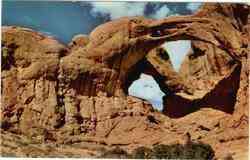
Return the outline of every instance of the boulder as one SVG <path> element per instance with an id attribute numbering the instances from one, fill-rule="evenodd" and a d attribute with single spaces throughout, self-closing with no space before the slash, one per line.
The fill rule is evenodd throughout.
<path id="1" fill-rule="evenodd" d="M 75 36 L 74 36 L 69 44 L 68 45 L 70 49 L 71 47 L 71 50 L 77 50 L 78 48 L 85 47 L 89 42 L 89 37 L 87 35 L 79 34 Z"/>

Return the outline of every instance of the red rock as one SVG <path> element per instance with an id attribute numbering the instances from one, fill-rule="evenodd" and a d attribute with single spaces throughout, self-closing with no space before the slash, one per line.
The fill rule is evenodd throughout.
<path id="1" fill-rule="evenodd" d="M 90 34 L 89 39 L 81 37 L 75 38 L 68 48 L 54 39 L 29 29 L 17 27 L 3 27 L 2 32 L 2 92 L 1 123 L 3 129 L 9 132 L 19 133 L 40 140 L 42 136 L 45 141 L 49 139 L 56 144 L 66 143 L 87 142 L 91 144 L 118 145 L 129 151 L 139 146 L 150 146 L 161 143 L 169 144 L 174 143 L 187 143 L 186 133 L 190 133 L 189 140 L 200 141 L 210 144 L 216 152 L 216 157 L 221 158 L 231 154 L 234 158 L 245 159 L 248 147 L 248 79 L 249 73 L 247 53 L 249 53 L 249 17 L 249 6 L 237 4 L 205 4 L 198 12 L 190 16 L 169 17 L 161 20 L 151 20 L 141 17 L 128 17 L 109 22 L 98 27 Z M 165 93 L 163 114 L 157 111 L 147 102 L 127 95 L 127 90 L 130 84 L 139 77 L 141 73 L 151 74 Z M 166 41 L 178 40 L 181 39 L 191 39 L 193 51 L 187 55 L 182 65 L 180 72 L 175 72 L 167 55 L 159 46 Z M 17 152 L 19 156 L 23 154 Z"/>

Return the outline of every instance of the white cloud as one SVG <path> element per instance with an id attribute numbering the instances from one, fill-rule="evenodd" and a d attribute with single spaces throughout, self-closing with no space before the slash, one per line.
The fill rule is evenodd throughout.
<path id="1" fill-rule="evenodd" d="M 203 4 L 198 2 L 194 3 L 196 2 L 190 2 L 192 3 L 188 3 L 186 7 L 187 9 L 193 12 L 194 12 Z"/>
<path id="2" fill-rule="evenodd" d="M 99 14 L 103 16 L 110 16 L 111 19 L 115 19 L 126 16 L 145 16 L 144 13 L 146 9 L 146 7 L 149 2 L 114 2 L 108 1 L 104 2 L 99 1 L 95 2 L 90 2 L 90 3 L 92 6 L 91 14 L 95 16 Z M 167 6 L 168 5 L 164 5 L 160 7 L 161 8 L 155 7 L 158 8 L 157 11 L 148 16 L 156 19 L 160 19 L 170 15 L 171 11 Z"/>
<path id="3" fill-rule="evenodd" d="M 159 19 L 169 16 L 171 12 L 169 8 L 168 9 L 167 5 L 165 5 L 163 6 L 156 11 L 155 13 L 150 16 L 151 17 L 157 19 Z"/>
<path id="4" fill-rule="evenodd" d="M 162 96 L 166 95 L 161 91 L 159 86 L 155 80 L 154 81 L 153 77 L 145 74 L 141 74 L 140 79 L 137 80 L 133 82 L 131 86 L 130 85 L 128 92 L 129 90 L 129 95 L 135 96 L 143 99 L 147 100 L 153 104 L 153 106 L 160 110 L 162 109 Z"/>
<path id="5" fill-rule="evenodd" d="M 191 49 L 191 41 L 187 40 L 180 40 L 178 41 L 166 42 L 163 46 L 167 51 L 169 53 L 170 59 L 172 63 L 175 70 L 178 71 L 180 67 L 182 62 L 184 59 L 186 55 Z"/>
<path id="6" fill-rule="evenodd" d="M 92 7 L 91 13 L 94 15 L 99 15 L 97 14 L 105 15 L 109 15 L 111 19 L 114 19 L 119 18 L 125 16 L 142 16 L 144 15 L 144 11 L 146 7 L 147 3 L 137 2 L 102 2 L 98 1 L 100 2 L 89 2 L 91 3 L 93 8 Z"/>

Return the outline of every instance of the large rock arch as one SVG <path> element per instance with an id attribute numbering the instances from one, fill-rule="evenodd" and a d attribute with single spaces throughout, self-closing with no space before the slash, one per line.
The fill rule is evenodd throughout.
<path id="1" fill-rule="evenodd" d="M 132 74 L 137 79 L 140 68 L 150 68 L 149 62 L 156 69 L 150 69 L 158 72 L 159 76 L 155 76 L 162 90 L 168 95 L 164 98 L 166 107 L 163 112 L 172 117 L 176 117 L 183 116 L 191 111 L 197 110 L 201 105 L 210 106 L 217 106 L 213 107 L 231 114 L 234 109 L 235 99 L 239 85 L 239 81 L 241 66 L 241 62 L 240 57 L 245 55 L 247 47 L 244 41 L 241 37 L 242 33 L 241 28 L 247 23 L 245 15 L 250 11 L 247 6 L 212 4 L 206 4 L 195 14 L 191 16 L 173 17 L 168 18 L 157 21 L 145 19 L 141 17 L 129 18 L 122 18 L 111 23 L 105 24 L 100 26 L 92 32 L 90 40 L 90 45 L 86 47 L 91 51 L 88 57 L 95 57 L 100 62 L 108 64 L 110 68 L 117 70 L 119 75 L 118 78 L 122 88 L 126 91 L 127 86 L 132 82 Z M 163 61 L 161 65 L 162 57 L 154 58 L 150 57 L 150 52 L 154 48 L 159 46 L 165 42 L 175 40 L 192 40 L 192 44 L 193 52 L 188 55 L 179 74 L 174 72 L 171 67 L 165 66 L 167 63 Z M 227 97 L 224 102 L 217 103 L 215 99 L 210 97 L 217 97 L 212 94 L 214 91 L 219 92 L 217 88 L 222 88 L 220 96 Z M 223 83 L 219 81 L 231 80 L 232 76 L 235 78 L 235 84 L 222 86 L 228 82 Z M 244 14 L 235 14 L 235 8 L 240 8 Z M 120 39 L 120 45 L 114 45 L 114 40 Z M 104 32 L 107 28 L 109 31 L 112 27 L 113 31 L 109 36 L 108 32 Z M 100 48 L 106 48 L 108 53 L 106 53 Z M 148 59 L 142 58 L 148 53 Z M 92 53 L 94 47 L 98 47 Z M 233 100 L 229 103 L 227 99 Z"/>

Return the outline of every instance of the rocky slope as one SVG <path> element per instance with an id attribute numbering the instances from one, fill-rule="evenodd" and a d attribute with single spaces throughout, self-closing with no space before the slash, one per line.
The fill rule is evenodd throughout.
<path id="1" fill-rule="evenodd" d="M 72 151 L 71 145 L 83 144 L 89 146 L 93 145 L 111 148 L 115 146 L 120 146 L 130 152 L 140 146 L 151 146 L 155 144 L 164 144 L 185 143 L 185 137 L 188 132 L 193 141 L 200 141 L 210 144 L 216 152 L 216 157 L 221 158 L 231 155 L 236 159 L 246 159 L 248 152 L 248 82 L 249 70 L 248 59 L 250 35 L 249 6 L 232 4 L 205 4 L 198 12 L 190 16 L 171 17 L 157 21 L 138 17 L 127 17 L 106 23 L 98 27 L 88 36 L 82 35 L 76 36 L 67 47 L 51 37 L 48 37 L 30 29 L 18 27 L 2 27 L 2 83 L 1 128 L 3 155 L 12 155 L 14 150 L 16 156 L 48 156 L 61 154 L 67 156 L 64 152 L 68 152 L 72 156 L 77 155 L 88 157 L 94 157 L 98 155 L 97 149 L 81 149 L 82 145 L 78 146 L 79 151 Z M 131 83 L 138 78 L 141 73 L 151 74 L 165 93 L 163 114 L 154 110 L 148 102 L 129 96 L 127 90 Z M 163 42 L 180 39 L 192 39 L 192 49 L 185 59 L 179 72 L 174 71 L 168 55 L 160 46 Z M 25 141 L 25 136 L 39 143 L 34 145 L 28 145 L 26 149 L 18 151 L 19 141 Z M 46 152 L 51 146 L 55 147 L 60 146 L 64 148 L 60 152 L 56 149 L 51 153 Z M 43 149 L 37 150 L 41 143 L 47 144 Z M 16 142 L 9 142 L 10 137 L 15 137 Z M 33 155 L 27 153 L 31 150 L 35 150 Z"/>

